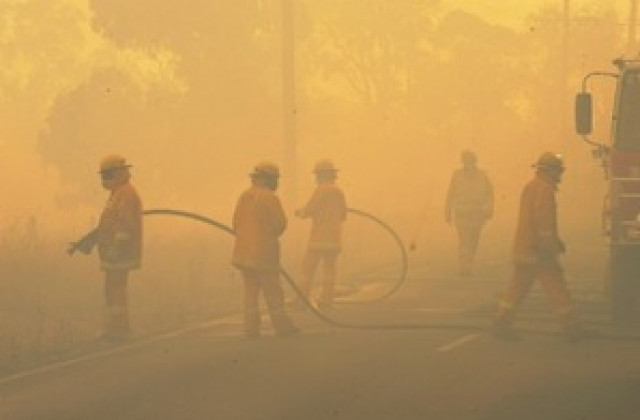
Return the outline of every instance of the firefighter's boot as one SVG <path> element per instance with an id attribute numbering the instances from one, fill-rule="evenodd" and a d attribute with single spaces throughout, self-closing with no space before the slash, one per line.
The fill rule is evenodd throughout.
<path id="1" fill-rule="evenodd" d="M 300 329 L 293 323 L 291 319 L 285 311 L 283 306 L 279 307 L 271 307 L 269 308 L 273 325 L 276 331 L 276 335 L 280 337 L 284 337 L 294 335 L 300 332 Z"/>
<path id="2" fill-rule="evenodd" d="M 102 336 L 103 340 L 111 342 L 123 342 L 128 340 L 130 336 L 130 326 L 128 308 L 125 306 L 108 306 L 105 316 L 105 325 L 104 332 Z"/>
<path id="3" fill-rule="evenodd" d="M 328 309 L 333 306 L 334 284 L 325 285 L 323 292 L 318 302 L 318 308 L 323 309 Z"/>

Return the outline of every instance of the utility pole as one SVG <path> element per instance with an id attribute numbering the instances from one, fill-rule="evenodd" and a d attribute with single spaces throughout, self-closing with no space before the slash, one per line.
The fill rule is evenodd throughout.
<path id="1" fill-rule="evenodd" d="M 629 9 L 628 25 L 627 36 L 627 55 L 631 58 L 636 58 L 638 55 L 636 36 L 636 30 L 638 10 L 638 0 L 630 0 Z"/>
<path id="2" fill-rule="evenodd" d="M 283 178 L 288 181 L 283 183 L 285 197 L 295 204 L 297 185 L 297 149 L 296 132 L 295 73 L 295 37 L 293 0 L 282 0 L 282 94 L 283 128 L 283 145 L 284 149 L 283 164 Z"/>
<path id="3" fill-rule="evenodd" d="M 563 11 L 563 26 L 562 49 L 562 64 L 561 75 L 562 79 L 561 83 L 563 91 L 562 94 L 562 111 L 560 114 L 562 121 L 560 125 L 561 134 L 561 138 L 571 138 L 571 134 L 569 131 L 569 124 L 570 114 L 569 110 L 570 106 L 569 95 L 569 53 L 570 33 L 571 15 L 570 0 L 564 0 Z"/>

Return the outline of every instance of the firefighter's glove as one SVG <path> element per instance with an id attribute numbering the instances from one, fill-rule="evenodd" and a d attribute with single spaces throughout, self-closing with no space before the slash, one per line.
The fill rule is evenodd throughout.
<path id="1" fill-rule="evenodd" d="M 85 255 L 89 255 L 93 249 L 95 244 L 91 242 L 87 241 L 81 241 L 75 242 L 70 242 L 67 251 L 68 255 L 73 255 L 77 251 L 78 251 Z"/>
<path id="2" fill-rule="evenodd" d="M 71 242 L 67 249 L 67 254 L 72 255 L 77 251 L 87 255 L 91 253 L 97 241 L 97 231 L 93 230 L 77 241 L 75 242 Z"/>

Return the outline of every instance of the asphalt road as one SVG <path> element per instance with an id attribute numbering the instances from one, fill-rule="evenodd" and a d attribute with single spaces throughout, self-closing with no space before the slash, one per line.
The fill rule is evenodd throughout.
<path id="1" fill-rule="evenodd" d="M 600 339 L 571 344 L 553 332 L 558 329 L 537 289 L 523 310 L 521 326 L 535 333 L 526 333 L 520 342 L 502 342 L 486 334 L 484 327 L 490 324 L 490 310 L 502 283 L 481 277 L 467 279 L 437 278 L 421 275 L 410 279 L 400 292 L 384 302 L 372 304 L 340 304 L 326 313 L 334 319 L 353 324 L 387 326 L 379 329 L 338 328 L 319 321 L 310 311 L 292 313 L 303 332 L 295 337 L 275 338 L 267 326 L 264 338 L 249 341 L 241 336 L 240 316 L 235 314 L 186 330 L 148 339 L 135 340 L 123 346 L 98 346 L 89 352 L 0 379 L 0 420 L 35 419 L 94 420 L 133 419 L 368 419 L 639 419 L 640 408 L 640 340 L 616 340 Z M 587 289 L 576 293 L 584 317 L 606 334 L 629 337 L 637 331 L 610 326 L 598 294 Z M 344 299 L 365 299 L 379 292 L 374 285 Z M 462 328 L 442 329 L 443 324 Z"/>

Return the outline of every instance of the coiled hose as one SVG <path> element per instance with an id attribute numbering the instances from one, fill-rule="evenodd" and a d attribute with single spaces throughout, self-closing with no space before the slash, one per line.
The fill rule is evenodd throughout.
<path id="1" fill-rule="evenodd" d="M 298 287 L 293 279 L 282 267 L 279 271 L 289 285 L 316 317 L 328 324 L 339 328 L 363 330 L 453 330 L 471 332 L 482 332 L 487 330 L 486 326 L 463 324 L 448 324 L 444 323 L 430 324 L 358 324 L 345 322 L 333 319 L 314 307 Z M 152 209 L 143 211 L 144 216 L 162 215 L 182 217 L 204 223 L 233 235 L 233 229 L 222 223 L 199 214 L 181 210 L 167 209 Z M 386 224 L 374 216 L 361 210 L 349 209 L 350 212 L 374 221 L 387 230 L 399 244 L 402 255 L 402 266 L 401 275 L 395 286 L 380 299 L 388 298 L 399 289 L 406 279 L 407 267 L 407 256 L 405 248 L 397 234 Z M 640 341 L 640 335 L 620 335 L 599 333 L 595 338 L 616 341 Z M 557 336 L 559 333 L 536 329 L 519 328 L 519 331 L 530 334 L 549 336 Z"/>

